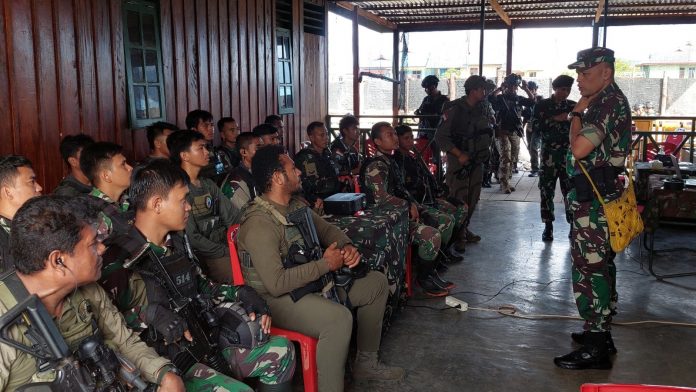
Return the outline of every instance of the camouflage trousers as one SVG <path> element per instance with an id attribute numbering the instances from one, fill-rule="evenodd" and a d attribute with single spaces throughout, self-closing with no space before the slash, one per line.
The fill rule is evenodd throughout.
<path id="1" fill-rule="evenodd" d="M 448 214 L 452 216 L 454 221 L 454 233 L 457 233 L 458 231 L 466 226 L 468 215 L 468 208 L 466 204 L 461 204 L 458 206 L 456 206 L 450 202 L 444 199 L 440 198 L 436 200 L 437 204 L 436 206 L 440 211 Z"/>
<path id="2" fill-rule="evenodd" d="M 512 161 L 511 152 L 512 145 L 511 141 L 512 137 L 509 135 L 496 136 L 495 144 L 500 156 L 498 175 L 501 190 L 504 191 L 509 188 L 509 179 L 511 175 L 511 165 Z"/>
<path id="3" fill-rule="evenodd" d="M 542 149 L 542 154 L 541 169 L 538 186 L 540 190 L 541 204 L 541 218 L 543 222 L 553 222 L 555 219 L 554 208 L 555 210 L 554 202 L 556 183 L 560 180 L 560 186 L 564 201 L 566 220 L 569 224 L 572 220 L 572 216 L 568 199 L 569 186 L 569 182 L 566 170 L 566 157 L 567 147 L 564 149 L 559 146 L 558 147 L 545 145 Z"/>
<path id="4" fill-rule="evenodd" d="M 442 242 L 440 231 L 434 227 L 426 225 L 420 222 L 410 221 L 410 233 L 413 244 L 417 246 L 417 253 L 419 258 L 424 261 L 433 261 L 437 258 Z"/>
<path id="5" fill-rule="evenodd" d="M 424 225 L 436 228 L 439 232 L 442 246 L 446 246 L 449 242 L 454 232 L 456 222 L 454 216 L 446 212 L 442 211 L 430 206 L 421 205 L 419 210 L 420 220 Z"/>
<path id="6" fill-rule="evenodd" d="M 511 168 L 512 170 L 516 169 L 519 159 L 519 155 L 521 139 L 517 134 L 512 134 L 509 136 L 511 145 Z"/>
<path id="7" fill-rule="evenodd" d="M 222 354 L 229 364 L 235 378 L 224 375 L 202 364 L 198 363 L 188 370 L 184 376 L 187 391 L 201 392 L 214 391 L 245 392 L 254 390 L 238 380 L 250 377 L 258 377 L 261 383 L 272 385 L 286 382 L 292 379 L 295 369 L 295 357 L 293 344 L 283 337 L 272 336 L 266 344 L 253 349 L 247 349 L 231 347 L 223 348 Z"/>
<path id="8" fill-rule="evenodd" d="M 618 298 L 616 290 L 616 267 L 614 263 L 615 254 L 610 247 L 608 227 L 601 204 L 596 200 L 580 203 L 575 201 L 575 190 L 571 190 L 569 197 L 571 201 L 572 223 L 573 233 L 571 248 L 573 291 L 580 316 L 585 320 L 584 329 L 597 332 L 609 330 L 612 317 L 611 313 L 615 309 Z"/>

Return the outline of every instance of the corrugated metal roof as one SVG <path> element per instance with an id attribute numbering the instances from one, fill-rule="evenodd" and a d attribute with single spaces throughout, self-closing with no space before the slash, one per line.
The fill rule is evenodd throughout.
<path id="1" fill-rule="evenodd" d="M 424 27 L 430 25 L 447 24 L 476 25 L 480 20 L 480 0 L 384 0 L 380 1 L 361 1 L 343 2 L 353 4 L 402 28 L 417 26 Z M 599 0 L 558 1 L 544 0 L 537 1 L 525 0 L 499 0 L 500 5 L 510 18 L 513 26 L 525 22 L 543 21 L 552 23 L 567 24 L 590 23 L 595 16 Z M 608 4 L 608 21 L 615 21 L 625 19 L 659 19 L 670 24 L 669 19 L 696 22 L 696 0 L 606 0 Z M 500 18 L 492 8 L 489 1 L 486 1 L 486 22 L 499 22 Z"/>

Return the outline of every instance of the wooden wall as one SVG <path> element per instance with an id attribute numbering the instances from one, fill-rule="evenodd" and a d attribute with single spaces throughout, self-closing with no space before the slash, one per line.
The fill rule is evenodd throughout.
<path id="1" fill-rule="evenodd" d="M 52 190 L 65 173 L 58 151 L 59 140 L 65 135 L 83 132 L 97 139 L 123 144 L 131 160 L 141 159 L 147 152 L 144 130 L 129 130 L 128 125 L 121 0 L 2 0 L 0 11 L 0 146 L 0 154 L 23 154 L 32 160 L 41 183 L 48 190 Z M 244 132 L 250 130 L 268 115 L 277 112 L 275 57 L 275 0 L 159 0 L 167 121 L 183 127 L 187 111 L 199 108 L 210 110 L 215 117 L 234 116 Z M 302 0 L 293 0 L 293 60 L 295 83 L 295 114 L 285 115 L 285 143 L 291 151 L 296 151 L 304 137 L 304 129 L 309 122 L 323 119 L 327 113 L 327 42 L 325 37 L 302 32 Z M 322 5 L 325 0 L 311 0 Z"/>

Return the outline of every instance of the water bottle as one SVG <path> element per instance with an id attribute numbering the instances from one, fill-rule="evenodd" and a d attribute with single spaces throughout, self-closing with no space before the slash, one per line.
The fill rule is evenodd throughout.
<path id="1" fill-rule="evenodd" d="M 222 174 L 224 171 L 224 166 L 220 151 L 218 151 L 215 155 L 216 162 L 215 164 L 215 168 L 216 174 Z"/>

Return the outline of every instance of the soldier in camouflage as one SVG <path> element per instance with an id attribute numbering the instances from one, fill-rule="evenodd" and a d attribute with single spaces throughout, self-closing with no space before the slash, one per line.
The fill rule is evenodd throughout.
<path id="1" fill-rule="evenodd" d="M 583 347 L 564 356 L 556 357 L 554 361 L 557 366 L 569 369 L 608 369 L 612 367 L 610 356 L 616 352 L 610 331 L 612 316 L 615 312 L 617 300 L 615 254 L 610 246 L 608 227 L 604 211 L 579 165 L 583 165 L 598 188 L 603 190 L 602 197 L 609 201 L 619 196 L 623 188 L 618 179 L 618 173 L 623 171 L 631 142 L 631 117 L 630 106 L 625 96 L 614 80 L 614 52 L 608 48 L 595 47 L 578 52 L 577 61 L 568 67 L 578 72 L 578 87 L 582 96 L 570 114 L 570 146 L 567 156 L 567 172 L 573 183 L 573 188 L 568 194 L 572 215 L 572 245 L 571 249 L 573 289 L 580 316 L 585 319 L 584 332 L 573 333 L 571 337 Z"/>
<path id="2" fill-rule="evenodd" d="M 221 192 L 230 199 L 233 207 L 237 210 L 241 211 L 246 204 L 257 196 L 257 191 L 251 171 L 251 161 L 261 143 L 260 138 L 251 132 L 244 132 L 237 137 L 236 142 L 236 147 L 240 155 L 240 164 L 231 171 L 225 178 L 221 187 Z"/>
<path id="3" fill-rule="evenodd" d="M 446 258 L 451 261 L 460 261 L 466 246 L 466 221 L 468 213 L 467 205 L 455 200 L 450 201 L 445 199 L 445 190 L 440 187 L 435 177 L 431 174 L 420 153 L 415 146 L 412 129 L 406 125 L 400 125 L 395 128 L 399 142 L 399 149 L 395 151 L 393 157 L 399 168 L 406 190 L 422 205 L 431 207 L 449 216 L 454 223 L 453 234 L 448 247 L 451 257 Z"/>
<path id="4" fill-rule="evenodd" d="M 10 270 L 14 268 L 11 258 L 10 251 L 10 236 L 12 220 L 18 209 L 29 199 L 41 194 L 42 188 L 38 183 L 31 162 L 23 156 L 11 155 L 0 157 L 0 274 L 7 270 Z"/>
<path id="5" fill-rule="evenodd" d="M 398 147 L 398 138 L 394 129 L 389 123 L 379 122 L 372 126 L 370 137 L 375 144 L 377 149 L 375 156 L 365 161 L 362 167 L 360 176 L 361 182 L 361 188 L 367 197 L 368 204 L 378 206 L 387 205 L 396 208 L 408 208 L 411 221 L 410 230 L 413 243 L 417 246 L 417 281 L 426 294 L 432 296 L 446 296 L 450 288 L 454 287 L 453 283 L 442 279 L 437 273 L 436 268 L 441 245 L 449 243 L 454 227 L 454 221 L 452 216 L 440 212 L 433 208 L 419 204 L 405 188 L 398 165 L 394 161 L 391 155 Z"/>
<path id="6" fill-rule="evenodd" d="M 218 307 L 227 302 L 240 302 L 252 320 L 257 320 L 266 334 L 270 333 L 271 316 L 264 300 L 250 287 L 214 283 L 203 275 L 192 253 L 187 251 L 187 239 L 180 234 L 185 227 L 191 207 L 187 200 L 186 174 L 168 161 L 158 161 L 139 168 L 132 178 L 131 194 L 136 214 L 133 228 L 125 235 L 118 237 L 104 255 L 103 275 L 99 282 L 110 294 L 131 328 L 141 333 L 147 343 L 155 348 L 161 355 L 173 358 L 181 351 L 175 343 L 182 339 L 192 340 L 189 329 L 201 325 L 184 319 L 177 313 L 168 297 L 170 293 L 160 274 L 154 273 L 153 263 L 169 264 L 165 260 L 183 256 L 193 272 L 196 296 L 212 301 L 213 306 Z M 290 391 L 290 383 L 295 369 L 294 348 L 286 338 L 272 336 L 269 341 L 250 348 L 217 339 L 222 356 L 230 366 L 233 374 L 225 375 L 199 363 L 188 369 L 182 369 L 188 391 L 208 391 L 215 385 L 230 391 L 252 391 L 249 387 L 229 377 L 233 376 L 239 380 L 249 377 L 259 377 L 261 391 Z M 181 267 L 175 267 L 172 272 L 179 282 Z M 123 266 L 127 261 L 132 265 Z"/>
<path id="7" fill-rule="evenodd" d="M 448 168 L 446 174 L 446 182 L 449 188 L 449 198 L 457 200 L 468 207 L 467 218 L 464 225 L 466 229 L 465 235 L 467 242 L 479 242 L 481 237 L 472 233 L 468 227 L 470 221 L 480 197 L 483 174 L 483 163 L 489 159 L 492 128 L 490 112 L 490 106 L 482 103 L 487 95 L 487 82 L 482 76 L 473 75 L 465 81 L 465 96 L 453 101 L 445 106 L 441 122 L 436 135 L 436 139 L 443 152 L 447 152 Z"/>
<path id="8" fill-rule="evenodd" d="M 241 158 L 237 144 L 237 138 L 240 134 L 239 127 L 235 119 L 231 117 L 223 117 L 216 123 L 221 137 L 222 143 L 214 148 L 214 154 L 222 161 L 225 173 L 228 173 L 240 164 Z"/>
<path id="9" fill-rule="evenodd" d="M 346 115 L 339 121 L 339 127 L 340 137 L 334 140 L 330 145 L 330 149 L 334 160 L 339 167 L 339 174 L 343 175 L 358 174 L 361 161 L 361 156 L 357 148 L 360 135 L 359 122 L 355 116 L 351 115 Z"/>
<path id="10" fill-rule="evenodd" d="M 93 189 L 89 194 L 100 206 L 108 232 L 108 238 L 104 239 L 105 245 L 109 245 L 112 237 L 127 232 L 131 226 L 133 214 L 130 210 L 130 205 L 126 191 L 130 184 L 130 176 L 133 168 L 128 163 L 122 152 L 122 146 L 109 142 L 97 142 L 84 148 L 80 157 L 80 167 L 93 185 Z"/>
<path id="11" fill-rule="evenodd" d="M 161 390 L 184 391 L 184 385 L 180 377 L 175 374 L 171 361 L 160 356 L 127 327 L 105 291 L 95 283 L 101 273 L 101 257 L 105 247 L 99 240 L 95 225 L 99 219 L 97 211 L 84 208 L 85 204 L 65 196 L 40 196 L 30 200 L 18 211 L 12 224 L 13 240 L 11 249 L 16 271 L 3 276 L 0 282 L 0 314 L 4 314 L 29 294 L 37 295 L 72 353 L 85 339 L 96 334 L 111 348 L 133 363 L 146 381 L 160 385 Z M 0 344 L 0 390 L 11 391 L 35 382 L 52 382 L 56 377 L 54 363 L 39 360 L 13 346 Z M 26 330 L 31 327 L 24 317 L 18 323 L 7 330 L 10 339 L 30 347 L 36 343 L 36 339 Z M 77 385 L 67 385 L 63 383 L 58 390 L 78 390 Z M 38 363 L 42 363 L 49 368 L 38 369 Z M 41 332 L 33 331 L 40 336 Z"/>
<path id="12" fill-rule="evenodd" d="M 572 77 L 565 75 L 561 75 L 553 80 L 552 85 L 554 93 L 550 98 L 543 100 L 535 106 L 531 125 L 536 132 L 540 133 L 542 143 L 541 154 L 541 173 L 538 184 L 541 198 L 541 219 L 546 224 L 542 237 L 543 241 L 553 241 L 554 197 L 557 180 L 559 181 L 564 202 L 566 219 L 569 224 L 572 218 L 567 197 L 569 189 L 569 184 L 566 167 L 566 158 L 569 145 L 568 135 L 570 124 L 567 117 L 577 103 L 567 99 L 574 81 Z"/>
<path id="13" fill-rule="evenodd" d="M 342 185 L 339 181 L 338 177 L 339 169 L 331 157 L 331 154 L 328 148 L 328 131 L 322 122 L 311 122 L 305 130 L 310 141 L 310 145 L 299 151 L 295 156 L 295 164 L 302 173 L 302 182 L 303 196 L 316 211 L 323 211 L 323 199 L 337 193 L 342 191 Z"/>
<path id="14" fill-rule="evenodd" d="M 54 189 L 53 194 L 67 196 L 77 196 L 87 194 L 92 190 L 92 186 L 89 180 L 80 168 L 80 158 L 82 150 L 89 145 L 93 144 L 94 140 L 90 136 L 83 134 L 67 135 L 62 139 L 59 147 L 61 155 L 69 170 L 69 174 L 61 180 L 60 184 Z"/>

